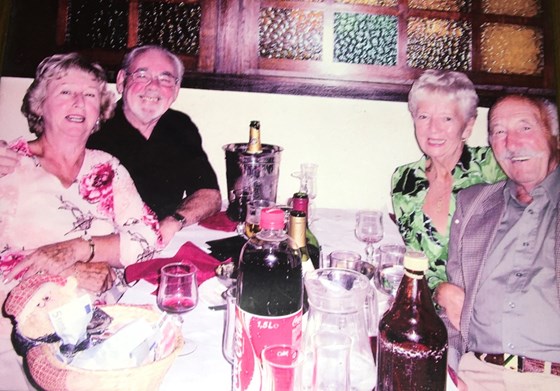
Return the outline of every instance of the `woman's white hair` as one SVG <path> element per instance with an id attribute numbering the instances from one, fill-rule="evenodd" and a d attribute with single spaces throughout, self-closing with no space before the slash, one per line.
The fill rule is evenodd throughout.
<path id="1" fill-rule="evenodd" d="M 463 113 L 465 120 L 472 118 L 476 118 L 477 114 L 478 98 L 474 85 L 470 79 L 463 73 L 454 71 L 436 70 L 425 70 L 422 74 L 413 84 L 408 96 L 408 108 L 413 117 L 415 116 L 419 102 L 425 99 L 430 99 L 432 94 L 436 93 L 446 95 L 456 100 Z"/>

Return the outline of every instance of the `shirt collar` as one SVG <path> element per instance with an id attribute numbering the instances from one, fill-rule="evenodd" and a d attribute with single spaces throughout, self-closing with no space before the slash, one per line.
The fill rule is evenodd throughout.
<path id="1" fill-rule="evenodd" d="M 548 199 L 552 201 L 556 205 L 560 200 L 560 164 L 556 169 L 551 172 L 539 185 L 535 187 L 531 193 L 532 196 L 544 195 Z M 516 195 L 516 184 L 509 178 L 505 187 L 504 185 L 504 196 L 507 203 L 509 198 L 513 199 L 518 202 Z"/>

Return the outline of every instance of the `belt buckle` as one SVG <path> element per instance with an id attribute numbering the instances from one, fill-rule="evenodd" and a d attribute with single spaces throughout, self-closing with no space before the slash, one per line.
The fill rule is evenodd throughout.
<path id="1" fill-rule="evenodd" d="M 503 359 L 503 365 L 505 368 L 519 372 L 523 372 L 523 358 L 524 357 L 505 353 Z"/>

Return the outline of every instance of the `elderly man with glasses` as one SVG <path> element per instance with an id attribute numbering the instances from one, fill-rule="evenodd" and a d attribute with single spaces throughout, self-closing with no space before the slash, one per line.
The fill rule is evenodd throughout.
<path id="1" fill-rule="evenodd" d="M 117 157 L 130 173 L 143 199 L 159 217 L 164 244 L 168 242 L 178 230 L 220 211 L 221 199 L 216 175 L 202 147 L 202 141 L 196 126 L 186 114 L 170 109 L 178 95 L 184 70 L 182 62 L 176 55 L 161 47 L 153 45 L 135 47 L 125 56 L 116 81 L 116 87 L 122 98 L 118 103 L 114 116 L 103 125 L 100 131 L 92 134 L 87 143 L 87 148 L 103 150 Z"/>

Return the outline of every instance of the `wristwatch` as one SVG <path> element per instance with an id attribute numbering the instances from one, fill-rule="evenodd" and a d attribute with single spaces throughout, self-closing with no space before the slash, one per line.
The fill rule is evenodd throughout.
<path id="1" fill-rule="evenodd" d="M 184 228 L 186 225 L 186 218 L 182 215 L 180 213 L 174 212 L 176 213 L 173 213 L 171 217 L 172 217 L 177 221 L 179 222 L 181 226 L 180 229 Z"/>

